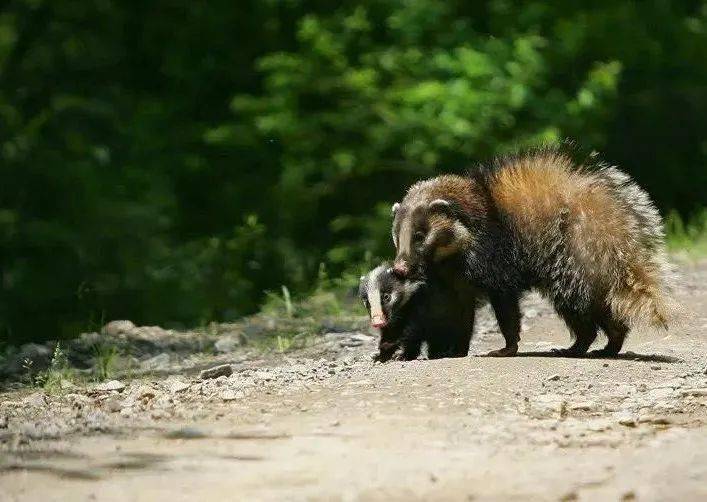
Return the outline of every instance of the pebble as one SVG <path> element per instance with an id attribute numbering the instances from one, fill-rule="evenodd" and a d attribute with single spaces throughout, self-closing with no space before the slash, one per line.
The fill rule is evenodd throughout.
<path id="1" fill-rule="evenodd" d="M 182 392 L 188 389 L 189 389 L 190 385 L 184 382 L 180 381 L 176 380 L 178 381 L 172 381 L 169 386 L 169 389 L 171 393 L 177 393 Z"/>
<path id="2" fill-rule="evenodd" d="M 581 402 L 573 404 L 570 407 L 571 410 L 578 411 L 590 411 L 596 408 L 596 404 L 594 402 L 588 401 L 586 402 Z"/>
<path id="3" fill-rule="evenodd" d="M 357 347 L 362 346 L 364 342 L 360 340 L 350 339 L 346 339 L 348 340 L 341 340 L 339 343 L 340 346 L 345 347 Z"/>
<path id="4" fill-rule="evenodd" d="M 361 333 L 355 333 L 349 337 L 352 340 L 360 341 L 362 342 L 366 342 L 370 341 L 374 339 L 372 336 Z"/>
<path id="5" fill-rule="evenodd" d="M 630 413 L 625 412 L 621 412 L 616 415 L 617 422 L 621 425 L 629 427 L 636 427 L 636 419 L 634 415 Z"/>
<path id="6" fill-rule="evenodd" d="M 118 380 L 111 380 L 98 385 L 94 389 L 94 390 L 102 392 L 116 391 L 120 392 L 125 389 L 126 385 Z"/>
<path id="7" fill-rule="evenodd" d="M 656 425 L 667 425 L 671 423 L 671 420 L 667 417 L 663 416 L 649 415 L 643 415 L 638 418 L 638 423 L 646 423 Z"/>
<path id="8" fill-rule="evenodd" d="M 105 335 L 113 337 L 117 336 L 124 333 L 128 333 L 135 330 L 136 326 L 131 321 L 127 320 L 116 320 L 108 323 L 103 327 L 102 332 Z"/>
<path id="9" fill-rule="evenodd" d="M 8 417 L 5 415 L 1 416 L 0 417 L 0 429 L 6 429 L 8 426 Z"/>
<path id="10" fill-rule="evenodd" d="M 692 389 L 685 389 L 681 391 L 681 395 L 684 396 L 688 396 L 703 397 L 707 396 L 707 388 L 694 388 Z"/>
<path id="11" fill-rule="evenodd" d="M 560 379 L 560 375 L 558 374 L 554 374 L 547 379 L 549 381 L 558 381 Z"/>
<path id="12" fill-rule="evenodd" d="M 243 398 L 244 396 L 245 398 L 244 393 L 239 391 L 226 390 L 222 392 L 221 391 L 220 398 L 224 401 L 231 401 Z"/>
<path id="13" fill-rule="evenodd" d="M 201 379 L 212 379 L 217 378 L 221 376 L 229 376 L 234 372 L 230 364 L 225 364 L 206 369 L 201 371 L 199 375 Z"/>

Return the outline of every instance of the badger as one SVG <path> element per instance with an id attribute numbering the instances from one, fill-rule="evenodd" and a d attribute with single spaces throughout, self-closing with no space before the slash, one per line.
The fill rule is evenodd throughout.
<path id="1" fill-rule="evenodd" d="M 413 280 L 402 279 L 393 272 L 390 263 L 384 263 L 361 277 L 359 289 L 360 296 L 369 314 L 373 327 L 380 330 L 379 354 L 373 359 L 384 362 L 392 358 L 400 348 L 402 360 L 414 360 L 420 355 L 423 342 L 427 345 L 428 358 L 433 359 L 445 357 L 463 357 L 468 355 L 478 297 L 467 284 L 447 285 L 445 271 L 433 272 L 433 277 L 419 275 Z"/>
<path id="2" fill-rule="evenodd" d="M 671 269 L 666 258 L 661 217 L 647 194 L 624 172 L 603 162 L 594 154 L 579 162 L 573 161 L 573 152 L 565 148 L 542 148 L 499 158 L 488 164 L 476 166 L 466 175 L 444 175 L 418 182 L 410 187 L 401 202 L 393 205 L 392 235 L 396 251 L 393 270 L 397 276 L 410 280 L 427 271 L 449 266 L 450 259 L 457 263 L 456 274 L 487 295 L 505 340 L 505 347 L 488 353 L 493 357 L 516 355 L 520 336 L 520 297 L 528 290 L 535 289 L 548 298 L 569 329 L 575 341 L 568 349 L 555 349 L 559 355 L 580 356 L 586 353 L 601 329 L 608 339 L 606 346 L 595 354 L 611 356 L 619 352 L 630 329 L 642 323 L 666 328 L 677 310 L 670 294 Z"/>

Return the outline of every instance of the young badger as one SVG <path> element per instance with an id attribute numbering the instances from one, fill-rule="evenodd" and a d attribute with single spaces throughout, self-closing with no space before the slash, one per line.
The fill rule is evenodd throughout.
<path id="1" fill-rule="evenodd" d="M 535 288 L 546 296 L 566 323 L 575 340 L 570 348 L 556 351 L 563 355 L 582 356 L 594 341 L 600 327 L 609 341 L 599 355 L 614 355 L 618 353 L 630 328 L 642 322 L 666 328 L 672 313 L 672 302 L 667 295 L 669 272 L 664 250 L 661 218 L 647 195 L 626 174 L 591 157 L 581 165 L 574 163 L 569 154 L 557 149 L 542 149 L 495 160 L 490 166 L 474 168 L 467 176 L 446 175 L 415 183 L 401 202 L 394 205 L 393 238 L 397 252 L 393 271 L 400 277 L 415 278 L 421 271 L 437 269 L 451 259 L 460 260 L 455 272 L 488 295 L 505 341 L 505 347 L 488 355 L 511 356 L 517 354 L 520 326 L 519 300 L 523 292 Z"/>
<path id="2" fill-rule="evenodd" d="M 369 313 L 373 327 L 379 328 L 381 333 L 379 352 L 375 359 L 384 362 L 392 358 L 397 350 L 402 348 L 402 360 L 414 360 L 419 356 L 422 343 L 426 341 L 429 359 L 444 357 L 463 357 L 467 355 L 472 334 L 476 304 L 474 291 L 463 282 L 456 287 L 439 287 L 445 284 L 444 268 L 438 276 L 408 281 L 396 276 L 388 263 L 383 263 L 361 278 L 359 290 L 363 302 Z"/>

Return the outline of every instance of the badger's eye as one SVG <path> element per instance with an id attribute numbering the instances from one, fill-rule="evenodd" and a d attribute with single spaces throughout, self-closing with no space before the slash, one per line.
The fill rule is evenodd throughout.
<path id="1" fill-rule="evenodd" d="M 419 242 L 423 241 L 425 237 L 425 233 L 421 231 L 416 231 L 413 236 L 414 241 L 419 243 Z"/>
<path id="2" fill-rule="evenodd" d="M 386 293 L 382 295 L 382 299 L 385 304 L 389 303 L 391 299 L 391 295 L 388 293 Z"/>

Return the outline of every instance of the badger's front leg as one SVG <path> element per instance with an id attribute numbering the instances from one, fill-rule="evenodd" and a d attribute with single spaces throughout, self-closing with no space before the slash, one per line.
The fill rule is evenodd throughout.
<path id="1" fill-rule="evenodd" d="M 374 362 L 386 362 L 392 359 L 400 345 L 396 342 L 389 342 L 381 341 L 379 344 L 379 352 L 373 359 Z"/>
<path id="2" fill-rule="evenodd" d="M 422 341 L 418 339 L 414 339 L 410 340 L 405 340 L 402 346 L 403 350 L 402 351 L 401 359 L 406 361 L 415 360 L 418 358 L 421 352 Z"/>
<path id="3" fill-rule="evenodd" d="M 419 319 L 415 318 L 416 319 L 409 319 L 407 325 L 403 328 L 400 339 L 400 344 L 402 351 L 399 359 L 406 361 L 415 360 L 420 356 L 424 336 L 421 325 L 420 327 Z"/>
<path id="4" fill-rule="evenodd" d="M 488 296 L 491 304 L 499 327 L 505 339 L 505 348 L 490 351 L 486 356 L 497 357 L 503 357 L 516 356 L 518 349 L 518 343 L 520 339 L 521 316 L 518 295 L 507 295 L 493 294 Z"/>

